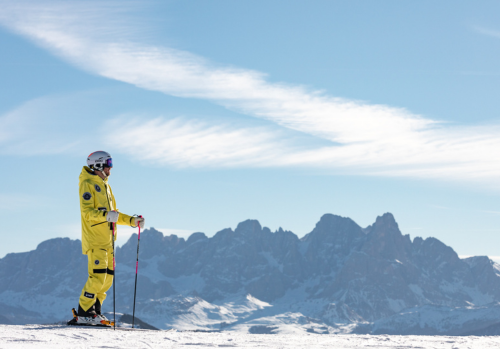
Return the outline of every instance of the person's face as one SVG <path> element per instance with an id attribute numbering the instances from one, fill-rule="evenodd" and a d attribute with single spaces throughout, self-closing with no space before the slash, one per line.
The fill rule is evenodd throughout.
<path id="1" fill-rule="evenodd" d="M 111 169 L 113 168 L 110 167 L 104 167 L 103 171 L 106 175 L 107 176 L 109 177 L 111 173 Z"/>

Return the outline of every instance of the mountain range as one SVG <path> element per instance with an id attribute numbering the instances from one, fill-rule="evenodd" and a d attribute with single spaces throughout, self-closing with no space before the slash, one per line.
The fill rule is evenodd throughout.
<path id="1" fill-rule="evenodd" d="M 141 238 L 136 314 L 143 320 L 158 328 L 175 328 L 181 330 L 228 330 L 261 333 L 313 332 L 320 333 L 423 334 L 475 335 L 500 333 L 500 266 L 486 257 L 459 258 L 453 249 L 434 238 L 412 238 L 402 234 L 392 214 L 386 213 L 376 219 L 373 225 L 363 228 L 350 219 L 325 213 L 310 233 L 299 239 L 294 233 L 282 229 L 272 232 L 255 220 L 242 221 L 235 230 L 223 229 L 210 238 L 202 233 L 193 233 L 187 240 L 174 235 L 166 236 L 153 228 L 143 231 Z M 41 242 L 35 251 L 8 254 L 0 260 L 0 323 L 20 324 L 57 322 L 71 317 L 71 308 L 76 307 L 79 295 L 87 276 L 87 259 L 81 252 L 81 241 L 67 238 L 58 238 Z M 117 248 L 116 292 L 117 312 L 131 314 L 138 237 L 135 233 L 122 247 Z M 112 289 L 104 306 L 105 311 L 112 311 Z"/>

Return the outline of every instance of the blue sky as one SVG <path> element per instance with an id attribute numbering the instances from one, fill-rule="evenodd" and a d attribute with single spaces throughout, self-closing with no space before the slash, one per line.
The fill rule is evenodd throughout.
<path id="1" fill-rule="evenodd" d="M 59 236 L 79 237 L 78 176 L 89 152 L 102 149 L 111 153 L 115 164 L 111 181 L 120 208 L 124 213 L 145 215 L 148 226 L 183 236 L 199 230 L 209 235 L 246 219 L 256 219 L 273 230 L 281 227 L 302 236 L 310 231 L 325 212 L 350 217 L 363 227 L 373 223 L 378 214 L 393 212 L 404 235 L 439 238 L 462 255 L 500 256 L 499 197 L 500 105 L 500 49 L 499 2 L 423 1 L 203 1 L 0 1 L 0 43 L 0 154 L 2 166 L 0 205 L 5 216 L 0 254 L 30 250 L 43 240 Z M 133 230 L 121 229 L 121 243 Z"/>

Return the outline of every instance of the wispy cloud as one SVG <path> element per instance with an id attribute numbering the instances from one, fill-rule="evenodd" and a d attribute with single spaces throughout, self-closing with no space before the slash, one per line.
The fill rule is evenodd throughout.
<path id="1" fill-rule="evenodd" d="M 473 29 L 477 32 L 481 34 L 493 37 L 500 38 L 500 30 L 494 30 L 479 26 L 474 26 Z"/>
<path id="2" fill-rule="evenodd" d="M 66 153 L 77 148 L 81 141 L 75 131 L 69 132 L 60 132 L 61 124 L 61 120 L 56 120 L 53 116 L 61 112 L 61 105 L 55 105 L 69 100 L 68 96 L 57 98 L 50 96 L 31 100 L 8 112 L 0 117 L 0 154 L 5 155 L 36 155 L 57 154 Z"/>
<path id="3" fill-rule="evenodd" d="M 489 259 L 496 263 L 500 263 L 500 256 L 487 256 Z M 473 255 L 459 255 L 459 258 L 464 259 L 472 257 L 477 257 Z"/>
<path id="4" fill-rule="evenodd" d="M 120 226 L 117 233 L 117 237 L 116 246 L 123 246 L 131 237 L 134 233 L 137 234 L 139 229 L 125 226 Z M 164 236 L 177 235 L 177 237 L 186 239 L 187 240 L 194 231 L 182 229 L 160 228 L 154 228 L 164 234 Z M 151 227 L 146 227 L 147 230 Z"/>
<path id="5" fill-rule="evenodd" d="M 17 210 L 26 209 L 38 206 L 45 201 L 40 198 L 33 196 L 21 193 L 0 193 L 0 209 L 6 211 L 12 211 Z"/>
<path id="6" fill-rule="evenodd" d="M 235 111 L 266 120 L 282 127 L 329 141 L 331 145 L 317 147 L 298 147 L 278 133 L 263 129 L 239 128 L 190 121 L 154 119 L 141 124 L 129 120 L 125 127 L 115 124 L 127 137 L 126 143 L 115 137 L 110 140 L 113 146 L 133 155 L 148 153 L 148 159 L 157 163 L 179 166 L 206 166 L 217 164 L 228 166 L 304 166 L 320 168 L 343 168 L 353 173 L 373 175 L 438 178 L 450 180 L 476 180 L 494 183 L 500 174 L 500 163 L 492 161 L 500 151 L 500 125 L 466 126 L 450 125 L 416 115 L 403 109 L 336 98 L 301 86 L 268 82 L 265 74 L 256 71 L 219 66 L 190 53 L 166 47 L 148 46 L 129 39 L 133 28 L 123 27 L 123 21 L 113 19 L 110 3 L 100 2 L 67 4 L 59 2 L 42 4 L 4 5 L 0 21 L 7 27 L 30 38 L 55 54 L 92 73 L 177 97 L 205 99 Z"/>
<path id="7" fill-rule="evenodd" d="M 500 211 L 486 210 L 482 210 L 481 212 L 492 214 L 496 215 L 500 215 Z"/>
<path id="8" fill-rule="evenodd" d="M 483 213 L 495 215 L 500 215 L 500 211 L 495 210 L 475 209 L 470 209 L 456 208 L 443 206 L 437 205 L 430 205 L 430 207 L 442 210 L 446 210 L 459 211 L 470 213 L 472 212 L 477 213 Z M 500 229 L 490 229 L 484 230 L 484 229 L 481 231 L 499 231 Z"/>
<path id="9" fill-rule="evenodd" d="M 446 206 L 436 205 L 430 205 L 430 207 L 442 210 L 452 210 L 452 208 Z"/>
<path id="10" fill-rule="evenodd" d="M 237 167 L 246 166 L 250 167 L 269 166 L 276 166 L 293 151 L 293 143 L 287 141 L 276 133 L 264 128 L 240 128 L 230 125 L 212 125 L 206 122 L 198 120 L 187 120 L 183 118 L 168 119 L 158 118 L 145 121 L 141 119 L 134 118 L 127 120 L 124 116 L 108 121 L 105 129 L 113 129 L 114 133 L 107 138 L 109 146 L 135 156 L 143 161 L 152 162 L 162 165 L 174 165 L 180 167 Z"/>

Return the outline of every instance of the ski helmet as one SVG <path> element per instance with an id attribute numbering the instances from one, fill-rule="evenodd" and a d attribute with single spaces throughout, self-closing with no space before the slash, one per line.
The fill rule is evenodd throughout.
<path id="1" fill-rule="evenodd" d="M 91 169 L 99 171 L 103 171 L 104 167 L 113 167 L 112 163 L 112 159 L 110 154 L 104 151 L 97 151 L 90 154 L 87 159 L 87 164 Z"/>

